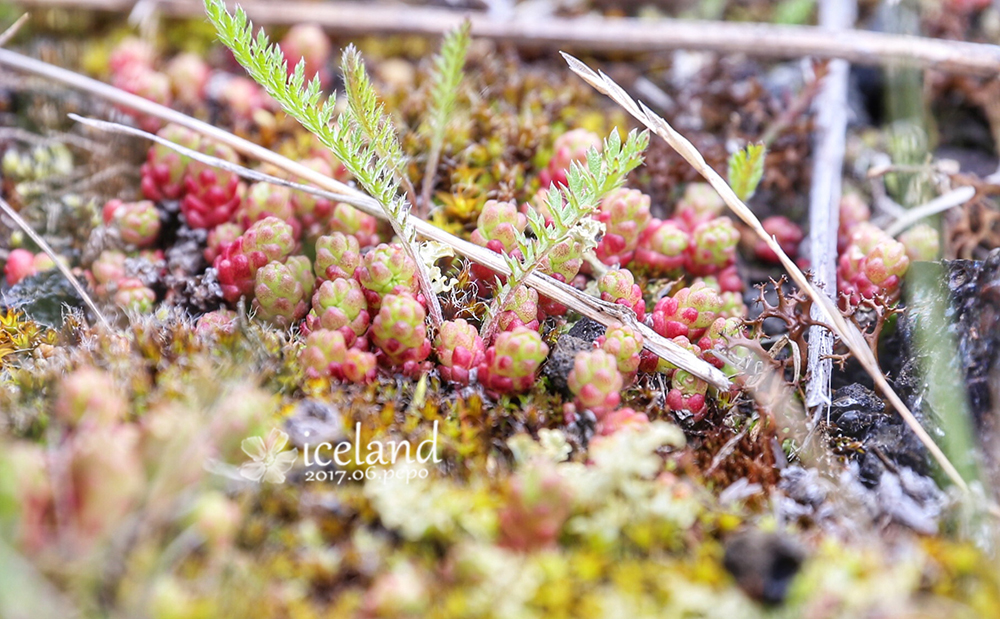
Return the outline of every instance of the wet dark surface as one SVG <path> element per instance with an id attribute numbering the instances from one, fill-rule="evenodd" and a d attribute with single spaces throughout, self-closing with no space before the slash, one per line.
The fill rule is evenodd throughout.
<path id="1" fill-rule="evenodd" d="M 63 274 L 55 269 L 51 269 L 26 278 L 16 285 L 4 290 L 0 296 L 0 306 L 21 310 L 31 319 L 41 324 L 55 328 L 62 324 L 62 317 L 66 307 L 83 307 L 83 300 L 70 284 Z"/>

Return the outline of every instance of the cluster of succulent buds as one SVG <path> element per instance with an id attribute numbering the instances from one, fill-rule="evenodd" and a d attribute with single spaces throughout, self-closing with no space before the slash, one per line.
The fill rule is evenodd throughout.
<path id="1" fill-rule="evenodd" d="M 156 242 L 160 229 L 161 224 L 159 214 L 154 203 L 148 200 L 126 203 L 115 198 L 106 203 L 103 209 L 103 218 L 105 225 L 118 231 L 120 238 L 126 243 L 140 247 L 148 247 Z"/>
<path id="2" fill-rule="evenodd" d="M 478 380 L 485 387 L 494 393 L 511 394 L 528 391 L 535 381 L 536 372 L 548 356 L 549 349 L 537 331 L 522 326 L 513 330 L 500 333 L 493 344 L 486 351 L 483 359 L 478 368 Z"/>
<path id="3" fill-rule="evenodd" d="M 553 153 L 546 169 L 542 170 L 539 176 L 542 187 L 547 187 L 553 183 L 565 186 L 567 182 L 567 172 L 573 162 L 584 163 L 589 149 L 594 148 L 600 151 L 603 146 L 601 139 L 597 134 L 585 129 L 574 129 L 559 136 L 554 142 Z"/>
<path id="4" fill-rule="evenodd" d="M 702 282 L 697 282 L 691 286 L 683 288 L 671 296 L 662 298 L 657 302 L 651 315 L 652 327 L 656 332 L 665 337 L 670 338 L 681 336 L 687 337 L 689 341 L 696 341 L 715 320 L 722 307 L 722 301 L 716 289 Z"/>
<path id="5" fill-rule="evenodd" d="M 762 226 L 769 236 L 772 236 L 784 252 L 784 253 L 794 260 L 800 244 L 805 236 L 802 230 L 796 223 L 783 216 L 770 216 L 761 222 Z M 779 257 L 767 243 L 761 239 L 757 239 L 754 246 L 754 254 L 761 261 L 772 263 L 779 263 Z"/>
<path id="6" fill-rule="evenodd" d="M 485 359 L 485 348 L 483 340 L 476 328 L 463 319 L 443 322 L 435 338 L 434 349 L 439 365 L 439 371 L 443 379 L 449 382 L 461 385 L 469 384 L 472 374 Z"/>
<path id="7" fill-rule="evenodd" d="M 259 317 L 282 327 L 288 327 L 305 316 L 308 310 L 305 291 L 301 282 L 289 265 L 278 261 L 272 261 L 256 270 L 255 277 L 253 307 Z"/>
<path id="8" fill-rule="evenodd" d="M 329 60 L 332 48 L 330 40 L 321 28 L 314 24 L 298 24 L 291 27 L 279 43 L 281 50 L 288 62 L 290 75 L 300 61 L 304 64 L 304 74 L 307 81 L 313 79 L 314 76 L 318 76 L 322 85 L 327 86 L 331 78 L 330 72 L 326 66 Z"/>
<path id="9" fill-rule="evenodd" d="M 537 331 L 540 327 L 540 319 L 545 319 L 539 308 L 539 295 L 535 289 L 524 286 L 514 289 L 511 299 L 501 308 L 497 321 L 497 325 L 501 331 L 509 331 L 523 327 Z"/>
<path id="10" fill-rule="evenodd" d="M 925 223 L 921 223 L 910 228 L 899 235 L 898 240 L 905 246 L 907 255 L 910 261 L 932 261 L 937 259 L 940 252 L 940 235 L 934 227 Z"/>
<path id="11" fill-rule="evenodd" d="M 253 293 L 257 271 L 270 262 L 283 262 L 293 251 L 295 244 L 292 227 L 285 222 L 276 218 L 269 217 L 255 223 L 234 242 L 224 247 L 215 260 L 214 265 L 218 273 L 218 278 L 225 299 L 232 304 L 242 296 L 249 296 Z"/>
<path id="12" fill-rule="evenodd" d="M 597 436 L 592 440 L 599 441 L 601 437 L 609 436 L 625 428 L 631 428 L 640 427 L 649 423 L 649 419 L 647 415 L 636 411 L 631 408 L 621 408 L 606 414 L 599 420 L 597 428 Z"/>
<path id="13" fill-rule="evenodd" d="M 637 190 L 621 188 L 606 195 L 601 202 L 597 220 L 605 224 L 606 230 L 596 250 L 599 259 L 607 265 L 624 265 L 631 261 L 638 246 L 640 235 L 651 220 L 650 209 L 650 197 Z"/>
<path id="14" fill-rule="evenodd" d="M 426 311 L 423 305 L 413 296 L 404 292 L 386 295 L 382 300 L 381 307 L 372 322 L 370 333 L 371 341 L 383 352 L 383 357 L 391 366 L 401 368 L 404 374 L 412 375 L 417 373 L 422 362 L 430 355 L 431 343 L 427 336 Z"/>
<path id="15" fill-rule="evenodd" d="M 35 254 L 25 249 L 15 249 L 10 251 L 4 269 L 4 275 L 8 285 L 13 286 L 25 278 L 54 268 L 55 264 L 48 254 L 41 252 Z"/>
<path id="16" fill-rule="evenodd" d="M 600 350 L 612 356 L 616 361 L 618 370 L 622 375 L 624 381 L 628 384 L 632 381 L 639 369 L 644 338 L 638 331 L 627 325 L 616 324 L 607 328 L 604 334 L 598 338 L 596 342 Z"/>
<path id="17" fill-rule="evenodd" d="M 551 463 L 533 462 L 531 466 L 525 466 L 509 480 L 504 505 L 498 513 L 499 543 L 509 549 L 524 552 L 545 549 L 554 545 L 569 515 L 572 502 L 572 493 L 559 471 Z"/>
<path id="18" fill-rule="evenodd" d="M 341 331 L 318 329 L 309 334 L 299 355 L 299 362 L 308 378 L 330 378 L 355 382 L 370 382 L 375 378 L 377 365 L 376 356 L 369 352 L 348 345 Z"/>
<path id="19" fill-rule="evenodd" d="M 674 411 L 687 411 L 691 413 L 694 422 L 700 421 L 705 415 L 707 411 L 707 402 L 706 397 L 708 386 L 705 382 L 684 370 L 676 369 L 671 376 L 671 387 L 666 399 L 667 405 Z"/>
<path id="20" fill-rule="evenodd" d="M 185 177 L 185 193 L 181 202 L 181 211 L 189 227 L 209 229 L 232 220 L 240 205 L 241 201 L 239 177 L 233 172 L 211 167 L 198 161 L 191 161 L 188 165 Z M 201 144 L 199 152 L 232 163 L 239 163 L 239 157 L 230 147 L 218 143 L 210 142 Z"/>
<path id="21" fill-rule="evenodd" d="M 567 385 L 575 397 L 576 404 L 579 408 L 591 411 L 600 418 L 617 407 L 620 402 L 624 379 L 618 368 L 618 362 L 615 356 L 601 349 L 582 351 L 575 355 L 573 367 L 567 378 Z"/>
<path id="22" fill-rule="evenodd" d="M 628 269 L 610 269 L 598 279 L 597 285 L 602 300 L 612 303 L 623 305 L 631 309 L 635 312 L 637 319 L 641 321 L 645 318 L 646 308 L 641 289 L 635 282 L 634 277 Z"/>
<path id="23" fill-rule="evenodd" d="M 360 265 L 355 269 L 355 275 L 364 290 L 370 309 L 377 310 L 386 296 L 393 295 L 408 294 L 423 302 L 419 295 L 419 282 L 417 274 L 417 266 L 401 245 L 394 244 L 381 244 L 369 251 L 362 257 Z"/>
<path id="24" fill-rule="evenodd" d="M 477 245 L 499 254 L 510 254 L 517 250 L 517 239 L 527 226 L 526 216 L 520 212 L 515 203 L 493 200 L 488 200 L 484 205 L 477 220 L 477 227 L 472 233 L 470 240 Z M 480 291 L 483 295 L 492 290 L 493 284 L 497 276 L 493 271 L 479 265 L 474 265 L 471 273 L 481 282 Z"/>
<path id="25" fill-rule="evenodd" d="M 323 329 L 340 331 L 349 345 L 355 345 L 356 338 L 363 338 L 367 332 L 371 321 L 365 296 L 359 284 L 353 279 L 338 278 L 323 282 L 312 296 L 312 310 L 307 317 L 306 326 L 307 330 Z M 358 347 L 365 348 L 367 343 L 361 343 Z"/>
<path id="26" fill-rule="evenodd" d="M 185 191 L 185 180 L 190 159 L 174 150 L 157 143 L 149 149 L 146 161 L 141 168 L 141 188 L 145 198 L 156 201 L 181 199 Z M 157 133 L 158 137 L 168 140 L 192 150 L 198 150 L 201 144 L 201 138 L 197 133 L 175 124 L 168 124 Z"/>
<path id="27" fill-rule="evenodd" d="M 901 243 L 893 239 L 877 226 L 864 222 L 853 227 L 848 245 L 840 256 L 838 264 L 838 291 L 852 304 L 857 304 L 862 298 L 869 299 L 877 295 L 883 295 L 889 298 L 898 296 L 900 285 L 910 263 L 906 247 Z"/>

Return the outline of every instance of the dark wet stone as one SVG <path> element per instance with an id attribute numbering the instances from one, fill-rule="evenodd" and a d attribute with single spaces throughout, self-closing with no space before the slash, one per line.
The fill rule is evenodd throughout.
<path id="1" fill-rule="evenodd" d="M 567 335 L 590 342 L 594 341 L 604 334 L 606 330 L 605 326 L 589 318 L 582 318 L 571 327 Z"/>
<path id="2" fill-rule="evenodd" d="M 725 543 L 724 565 L 744 591 L 753 598 L 767 604 L 778 604 L 784 601 L 790 584 L 802 565 L 804 558 L 804 553 L 798 543 L 789 536 L 755 530 L 737 534 Z"/>
<path id="3" fill-rule="evenodd" d="M 884 412 L 885 404 L 874 392 L 859 384 L 852 384 L 841 388 L 834 392 L 831 407 L 831 422 L 839 428 L 842 434 L 855 438 L 861 438 L 879 422 L 884 421 L 886 416 Z"/>
<path id="4" fill-rule="evenodd" d="M 568 375 L 573 368 L 574 359 L 578 352 L 592 350 L 594 346 L 593 341 L 585 339 L 569 334 L 563 334 L 557 341 L 542 370 L 543 374 L 549 379 L 555 389 L 571 397 L 567 383 Z"/>
<path id="5" fill-rule="evenodd" d="M 217 309 L 222 306 L 224 300 L 222 291 L 217 279 L 217 271 L 210 267 L 203 273 L 199 275 L 178 275 L 168 274 L 164 279 L 168 291 L 167 298 L 168 302 L 187 311 L 194 317 Z"/>
<path id="6" fill-rule="evenodd" d="M 3 291 L 0 295 L 0 307 L 19 309 L 34 321 L 47 326 L 56 327 L 62 324 L 62 318 L 65 307 L 83 307 L 83 300 L 62 273 L 55 268 L 25 278 L 15 286 Z"/>

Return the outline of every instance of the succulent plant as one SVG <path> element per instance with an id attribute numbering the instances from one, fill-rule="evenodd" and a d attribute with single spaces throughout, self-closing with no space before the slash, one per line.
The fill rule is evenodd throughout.
<path id="1" fill-rule="evenodd" d="M 499 544 L 507 548 L 522 552 L 542 550 L 554 546 L 563 527 L 569 516 L 572 503 L 572 491 L 556 467 L 543 461 L 535 461 L 529 466 L 522 467 L 508 482 L 504 505 L 498 512 Z"/>
<path id="2" fill-rule="evenodd" d="M 124 278 L 119 281 L 117 285 L 117 290 L 114 295 L 114 303 L 120 308 L 141 313 L 147 313 L 151 311 L 156 299 L 155 292 L 143 284 L 142 281 L 136 278 Z"/>
<path id="3" fill-rule="evenodd" d="M 216 95 L 219 104 L 228 112 L 235 123 L 247 125 L 254 121 L 254 116 L 258 111 L 266 109 L 270 104 L 270 98 L 258 84 L 251 79 L 241 76 L 228 76 L 226 80 L 221 83 Z"/>
<path id="4" fill-rule="evenodd" d="M 583 249 L 579 242 L 571 239 L 555 245 L 548 255 L 541 261 L 539 271 L 563 283 L 570 283 L 578 274 L 583 264 Z M 566 306 L 541 295 L 539 301 L 540 315 L 551 316 L 559 316 L 565 314 L 567 310 Z"/>
<path id="5" fill-rule="evenodd" d="M 115 45 L 108 56 L 108 67 L 112 74 L 118 74 L 135 67 L 143 67 L 151 70 L 156 59 L 156 52 L 152 45 L 140 38 L 130 36 L 123 39 Z"/>
<path id="6" fill-rule="evenodd" d="M 175 100 L 192 108 L 202 106 L 205 101 L 205 91 L 211 71 L 209 66 L 198 54 L 186 52 L 177 55 L 168 62 L 164 69 L 164 73 L 168 76 L 172 87 L 172 92 Z"/>
<path id="7" fill-rule="evenodd" d="M 932 261 L 937 259 L 940 251 L 940 235 L 934 227 L 928 224 L 918 224 L 899 235 L 898 239 L 906 248 L 906 253 L 910 261 Z"/>
<path id="8" fill-rule="evenodd" d="M 598 424 L 597 431 L 599 436 L 609 436 L 622 429 L 632 427 L 640 427 L 649 423 L 649 419 L 647 415 L 636 411 L 631 408 L 624 408 L 612 411 L 604 415 L 600 420 Z"/>
<path id="9" fill-rule="evenodd" d="M 289 256 L 285 261 L 285 264 L 291 271 L 302 286 L 304 297 L 307 300 L 311 298 L 316 287 L 316 278 L 313 272 L 313 265 L 307 256 L 300 255 Z"/>
<path id="10" fill-rule="evenodd" d="M 141 166 L 141 188 L 144 196 L 148 199 L 158 201 L 169 199 L 180 199 L 185 191 L 185 178 L 190 162 L 189 158 L 167 147 L 157 143 L 149 149 L 146 162 Z M 172 123 L 165 126 L 157 132 L 157 136 L 193 150 L 198 150 L 201 144 L 200 135 L 184 127 Z"/>
<path id="11" fill-rule="evenodd" d="M 308 310 L 302 285 L 291 268 L 281 262 L 273 261 L 257 270 L 255 277 L 254 296 L 253 306 L 259 317 L 282 327 L 288 327 L 305 316 Z"/>
<path id="12" fill-rule="evenodd" d="M 364 294 L 359 284 L 353 279 L 339 278 L 323 282 L 312 297 L 312 310 L 307 318 L 307 328 L 312 329 L 338 330 L 343 333 L 348 345 L 353 345 L 356 339 L 364 336 L 369 327 L 370 319 Z"/>
<path id="13" fill-rule="evenodd" d="M 722 307 L 722 302 L 717 292 L 703 282 L 697 282 L 690 287 L 682 289 L 670 297 L 664 297 L 658 301 L 652 313 L 652 325 L 654 330 L 661 335 L 668 338 L 683 336 L 694 342 L 702 335 L 705 329 L 713 323 Z"/>
<path id="14" fill-rule="evenodd" d="M 907 270 L 910 262 L 907 256 L 905 246 L 897 241 L 889 239 L 875 246 L 866 256 L 864 263 L 864 273 L 868 280 L 883 290 L 889 291 L 898 288 Z"/>
<path id="15" fill-rule="evenodd" d="M 620 188 L 605 196 L 601 202 L 597 220 L 605 224 L 606 231 L 595 251 L 601 261 L 609 265 L 624 265 L 631 261 L 638 245 L 641 233 L 650 222 L 650 197 L 637 190 Z"/>
<path id="16" fill-rule="evenodd" d="M 582 128 L 572 130 L 561 135 L 554 142 L 553 154 L 546 169 L 541 172 L 539 176 L 543 187 L 548 187 L 552 182 L 561 185 L 566 185 L 566 174 L 572 162 L 585 162 L 587 152 L 591 147 L 600 151 L 603 145 L 600 136 L 590 131 Z"/>
<path id="17" fill-rule="evenodd" d="M 793 259 L 796 257 L 798 248 L 804 237 L 802 230 L 798 225 L 786 217 L 782 216 L 771 216 L 761 222 L 764 229 L 768 235 L 773 236 L 786 255 Z M 776 253 L 762 240 L 758 239 L 754 246 L 754 252 L 757 258 L 765 262 L 778 263 L 779 259 Z"/>
<path id="18" fill-rule="evenodd" d="M 471 371 L 479 366 L 485 359 L 485 345 L 477 329 L 461 318 L 453 321 L 446 321 L 441 324 L 434 342 L 434 349 L 439 362 L 439 370 L 443 379 L 450 382 L 464 385 L 469 384 Z"/>
<path id="19" fill-rule="evenodd" d="M 207 243 L 204 253 L 206 260 L 210 263 L 214 262 L 215 258 L 222 253 L 224 247 L 235 242 L 245 231 L 244 227 L 237 223 L 233 222 L 227 222 L 217 226 L 208 232 Z"/>
<path id="20" fill-rule="evenodd" d="M 329 235 L 320 237 L 315 243 L 316 257 L 314 263 L 314 268 L 316 276 L 322 279 L 353 278 L 357 269 L 361 263 L 359 243 L 355 237 L 346 235 L 340 232 L 334 232 Z"/>
<path id="21" fill-rule="evenodd" d="M 690 244 L 688 245 L 686 267 L 689 272 L 696 275 L 705 275 L 715 273 L 732 263 L 735 257 L 735 250 L 740 238 L 739 232 L 728 217 L 719 217 L 697 224 L 692 231 Z"/>
<path id="22" fill-rule="evenodd" d="M 334 232 L 341 232 L 355 237 L 358 241 L 360 247 L 365 248 L 379 244 L 378 227 L 378 222 L 376 218 L 363 212 L 348 204 L 341 202 L 335 205 L 329 220 L 329 229 Z"/>
<path id="23" fill-rule="evenodd" d="M 202 315 L 198 320 L 196 326 L 196 332 L 200 335 L 208 337 L 218 337 L 221 335 L 230 335 L 236 332 L 237 324 L 237 313 L 226 308 L 222 308 Z"/>
<path id="24" fill-rule="evenodd" d="M 697 182 L 688 184 L 682 197 L 676 207 L 675 218 L 690 230 L 694 229 L 697 225 L 717 217 L 724 211 L 725 204 L 720 195 L 708 183 Z"/>
<path id="25" fill-rule="evenodd" d="M 117 530 L 122 520 L 142 497 L 145 477 L 138 449 L 138 431 L 131 425 L 117 424 L 74 434 L 63 448 L 68 458 L 67 467 L 68 482 L 73 490 L 72 510 L 65 524 L 74 530 L 74 541 L 79 551 L 81 546 L 88 546 Z"/>
<path id="26" fill-rule="evenodd" d="M 604 334 L 598 338 L 596 342 L 600 349 L 609 354 L 615 359 L 618 369 L 627 380 L 631 381 L 639 369 L 640 357 L 644 341 L 641 333 L 626 325 L 616 324 L 607 328 Z"/>
<path id="27" fill-rule="evenodd" d="M 138 202 L 127 203 L 115 199 L 106 203 L 103 212 L 103 217 L 106 224 L 117 229 L 122 240 L 127 243 L 142 247 L 152 245 L 157 239 L 161 225 L 159 214 L 153 202 L 146 200 Z"/>
<path id="28" fill-rule="evenodd" d="M 242 296 L 248 296 L 254 291 L 256 272 L 262 267 L 272 261 L 282 262 L 291 252 L 295 245 L 291 226 L 278 218 L 268 217 L 256 223 L 234 242 L 223 247 L 222 251 L 216 258 L 213 264 L 217 271 L 224 298 L 229 302 L 235 302 Z"/>
<path id="29" fill-rule="evenodd" d="M 365 292 L 370 309 L 377 310 L 385 296 L 403 294 L 417 295 L 419 291 L 419 283 L 417 275 L 417 267 L 399 244 L 380 244 L 363 256 L 360 266 L 355 270 L 355 275 Z"/>
<path id="30" fill-rule="evenodd" d="M 112 82 L 115 87 L 162 105 L 167 106 L 171 105 L 171 87 L 169 78 L 164 74 L 153 70 L 147 66 L 139 64 L 130 64 L 114 74 Z M 148 132 L 155 133 L 163 126 L 163 122 L 157 117 L 138 113 L 130 108 L 119 106 L 123 112 L 136 118 L 140 128 Z"/>
<path id="31" fill-rule="evenodd" d="M 679 269 L 684 265 L 686 257 L 686 251 L 691 241 L 689 233 L 674 221 L 653 219 L 643 231 L 633 261 L 646 267 L 654 274 L 666 274 Z"/>
<path id="32" fill-rule="evenodd" d="M 291 202 L 291 190 L 286 187 L 265 182 L 258 182 L 250 185 L 242 201 L 242 206 L 240 210 L 241 222 L 244 226 L 249 226 L 258 221 L 267 217 L 272 216 L 287 222 L 295 228 L 298 223 L 294 218 L 293 208 Z"/>
<path id="33" fill-rule="evenodd" d="M 738 317 L 724 317 L 720 316 L 712 324 L 698 342 L 698 347 L 703 351 L 715 350 L 725 352 L 730 350 L 730 340 L 743 336 L 743 319 Z M 721 369 L 725 368 L 726 362 L 719 356 L 712 354 L 705 354 L 701 356 L 708 362 Z M 734 354 L 741 356 L 746 350 L 738 347 Z M 730 368 L 730 373 L 734 373 L 736 369 Z"/>
<path id="34" fill-rule="evenodd" d="M 230 220 L 239 208 L 241 199 L 239 193 L 239 177 L 234 173 L 217 169 L 197 161 L 192 161 L 188 166 L 185 182 L 186 193 L 181 202 L 181 210 L 189 226 L 193 228 L 212 228 Z M 228 146 L 214 142 L 206 142 L 201 145 L 200 152 L 233 163 L 240 163 L 237 154 Z"/>
<path id="35" fill-rule="evenodd" d="M 7 284 L 11 286 L 15 285 L 25 278 L 34 275 L 37 271 L 35 265 L 35 257 L 33 253 L 24 249 L 13 249 L 8 256 L 4 269 L 4 274 L 7 280 Z"/>
<path id="36" fill-rule="evenodd" d="M 573 367 L 567 378 L 567 385 L 576 398 L 577 405 L 581 408 L 591 410 L 599 418 L 617 407 L 621 399 L 621 393 L 624 383 L 622 375 L 618 369 L 618 362 L 612 354 L 599 349 L 587 351 L 578 352 L 574 359 Z"/>
<path id="37" fill-rule="evenodd" d="M 125 263 L 126 257 L 124 253 L 116 250 L 104 250 L 92 264 L 90 271 L 94 281 L 95 290 L 100 296 L 104 296 L 112 286 L 116 286 L 119 281 L 125 277 Z"/>
<path id="38" fill-rule="evenodd" d="M 405 373 L 410 373 L 416 369 L 419 363 L 427 359 L 431 350 L 431 344 L 427 337 L 426 312 L 424 306 L 411 295 L 404 293 L 386 295 L 379 311 L 373 320 L 370 332 L 371 341 L 385 354 L 385 359 L 393 366 L 402 367 Z"/>
<path id="39" fill-rule="evenodd" d="M 857 193 L 847 193 L 841 197 L 839 208 L 838 251 L 842 253 L 850 242 L 851 233 L 858 224 L 869 221 L 871 214 L 870 209 Z"/>
<path id="40" fill-rule="evenodd" d="M 332 46 L 328 37 L 318 25 L 312 24 L 298 24 L 291 27 L 281 40 L 279 45 L 287 61 L 290 75 L 299 62 L 304 62 L 304 73 L 306 80 L 311 80 L 313 76 L 318 75 L 322 84 L 327 85 L 330 80 L 329 72 L 326 68 L 331 52 Z"/>
<path id="41" fill-rule="evenodd" d="M 598 281 L 598 289 L 602 300 L 628 307 L 636 313 L 637 319 L 641 321 L 645 318 L 646 310 L 645 304 L 640 287 L 635 282 L 632 273 L 626 269 L 609 269 Z"/>
<path id="42" fill-rule="evenodd" d="M 708 384 L 682 369 L 676 369 L 671 378 L 671 388 L 667 396 L 666 401 L 671 410 L 677 412 L 686 411 L 692 413 L 694 423 L 699 421 L 706 415 L 706 396 Z"/>
<path id="43" fill-rule="evenodd" d="M 376 357 L 371 353 L 348 347 L 342 333 L 338 331 L 320 329 L 312 332 L 308 335 L 304 346 L 299 355 L 299 363 L 304 369 L 307 376 L 311 378 L 331 378 L 353 382 L 370 382 L 376 376 Z"/>
<path id="44" fill-rule="evenodd" d="M 535 381 L 535 375 L 540 365 L 548 356 L 549 348 L 542 340 L 538 332 L 524 327 L 519 327 L 513 330 L 500 333 L 496 338 L 495 344 L 486 350 L 484 361 L 478 367 L 478 381 L 494 393 L 517 393 L 527 391 Z"/>
<path id="45" fill-rule="evenodd" d="M 299 191 L 293 191 L 291 195 L 291 203 L 296 216 L 302 220 L 304 227 L 308 230 L 319 227 L 321 223 L 330 217 L 334 210 L 334 205 L 330 200 Z M 333 177 L 333 171 L 330 164 L 324 159 L 317 157 L 313 157 L 300 161 L 300 164 L 327 177 Z"/>
<path id="46" fill-rule="evenodd" d="M 501 310 L 497 322 L 500 331 L 510 331 L 523 326 L 537 331 L 540 325 L 539 298 L 537 291 L 526 286 L 521 286 L 514 290 L 513 296 Z"/>
<path id="47" fill-rule="evenodd" d="M 850 237 L 850 244 L 858 247 L 863 254 L 867 255 L 879 245 L 894 240 L 883 230 L 874 224 L 867 222 L 862 222 L 853 227 Z"/>
<path id="48" fill-rule="evenodd" d="M 484 205 L 477 221 L 477 227 L 471 235 L 471 241 L 479 246 L 488 248 L 497 253 L 507 253 L 515 249 L 518 236 L 525 230 L 527 223 L 525 215 L 519 212 L 517 207 L 514 203 L 494 200 L 488 200 Z"/>
<path id="49" fill-rule="evenodd" d="M 117 388 L 110 374 L 92 367 L 82 367 L 63 377 L 59 384 L 59 391 L 53 408 L 56 418 L 73 428 L 84 420 L 99 425 L 109 425 L 122 421 L 128 410 L 127 402 Z"/>

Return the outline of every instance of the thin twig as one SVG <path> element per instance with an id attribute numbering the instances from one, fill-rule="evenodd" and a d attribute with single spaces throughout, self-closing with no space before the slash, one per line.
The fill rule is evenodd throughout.
<path id="1" fill-rule="evenodd" d="M 718 173 L 706 163 L 700 152 L 685 138 L 641 102 L 636 102 L 613 80 L 601 72 L 595 72 L 575 57 L 562 53 L 572 70 L 594 88 L 608 96 L 653 132 L 660 136 L 705 178 L 719 194 L 730 209 L 760 237 L 777 256 L 795 283 L 812 298 L 822 311 L 822 318 L 834 329 L 872 378 L 875 384 L 883 393 L 953 482 L 963 490 L 968 492 L 968 485 L 951 462 L 916 419 L 905 404 L 889 384 L 858 328 L 845 320 L 831 299 L 814 287 L 800 269 L 787 255 L 775 239 L 765 231 L 760 221 Z"/>
<path id="2" fill-rule="evenodd" d="M 813 168 L 813 180 L 810 191 L 809 241 L 812 282 L 833 301 L 836 297 L 836 270 L 839 215 L 847 123 L 847 99 L 849 64 L 842 60 L 830 61 L 816 104 L 817 122 Z M 809 330 L 808 366 L 809 376 L 806 386 L 806 407 L 816 409 L 815 424 L 824 407 L 829 415 L 831 392 L 832 360 L 834 334 L 824 326 L 812 326 Z M 833 31 L 841 31 L 851 27 L 856 17 L 856 3 L 852 0 L 822 0 L 820 7 L 820 25 Z M 821 308 L 814 304 L 811 309 L 811 319 L 822 320 Z"/>
<path id="3" fill-rule="evenodd" d="M 690 20 L 586 17 L 500 20 L 486 13 L 411 6 L 399 3 L 352 2 L 321 2 L 249 0 L 240 3 L 258 25 L 290 25 L 308 21 L 342 37 L 401 34 L 437 37 L 470 18 L 473 37 L 492 39 L 529 48 L 574 49 L 595 52 L 642 52 L 687 49 L 783 58 L 842 58 L 854 64 L 869 65 L 905 64 L 951 72 L 994 76 L 1000 72 L 1000 46 L 866 31 L 829 32 L 817 27 Z M 130 10 L 136 0 L 21 0 L 21 6 L 89 8 L 119 12 Z M 201 0 L 158 0 L 157 7 L 164 16 L 198 18 L 205 14 Z"/>
<path id="4" fill-rule="evenodd" d="M 0 35 L 0 47 L 4 46 L 17 34 L 20 29 L 28 20 L 30 15 L 29 13 L 25 13 L 19 18 Z"/>
<path id="5" fill-rule="evenodd" d="M 105 327 L 110 329 L 111 325 L 103 315 L 81 284 L 46 241 L 30 227 L 26 221 L 4 200 L 0 197 L 0 209 L 14 221 L 22 231 L 52 259 L 56 267 L 66 278 L 88 307 L 97 317 Z"/>
<path id="6" fill-rule="evenodd" d="M 894 237 L 924 218 L 928 217 L 966 203 L 975 196 L 976 190 L 970 186 L 965 186 L 946 193 L 925 204 L 907 211 L 886 228 L 886 233 Z"/>

